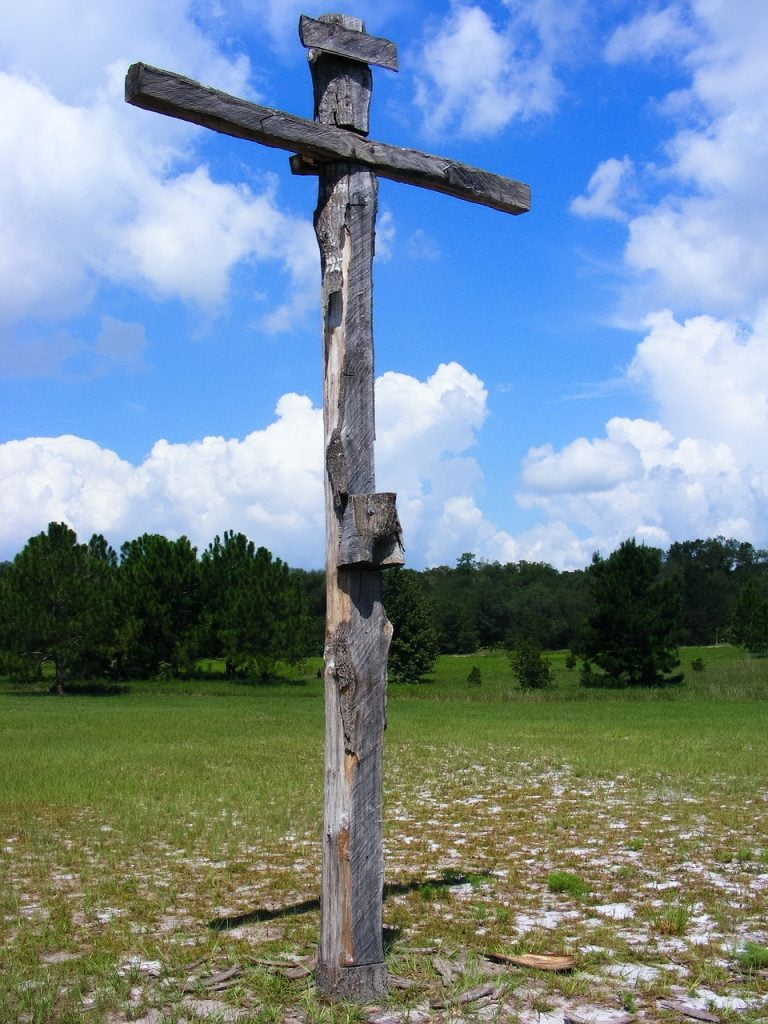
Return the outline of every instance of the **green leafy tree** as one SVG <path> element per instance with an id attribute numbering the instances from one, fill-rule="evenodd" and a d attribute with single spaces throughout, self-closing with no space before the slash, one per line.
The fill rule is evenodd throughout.
<path id="1" fill-rule="evenodd" d="M 444 653 L 471 653 L 480 648 L 512 647 L 518 637 L 535 636 L 546 649 L 567 648 L 574 640 L 592 607 L 584 571 L 560 572 L 545 563 L 522 561 L 518 563 L 478 562 L 472 554 L 466 553 L 459 558 L 455 569 L 444 566 L 424 571 L 422 576 L 435 609 L 435 623 L 438 629 L 440 650 Z"/>
<path id="2" fill-rule="evenodd" d="M 321 570 L 309 570 L 292 568 L 291 573 L 300 583 L 306 604 L 309 617 L 307 654 L 322 655 L 324 645 L 326 608 L 326 589 L 325 572 Z"/>
<path id="3" fill-rule="evenodd" d="M 119 586 L 120 627 L 117 632 L 115 651 L 116 672 L 124 678 L 149 678 L 167 674 L 179 675 L 192 669 L 197 653 L 198 623 L 200 612 L 200 584 L 196 550 L 185 536 L 172 541 L 159 534 L 146 534 L 122 545 L 118 574 Z"/>
<path id="4" fill-rule="evenodd" d="M 479 564 L 472 553 L 464 553 L 458 558 L 456 568 L 444 566 L 433 568 L 420 575 L 433 610 L 433 622 L 437 631 L 439 650 L 447 654 L 473 653 L 478 647 L 478 570 Z"/>
<path id="5" fill-rule="evenodd" d="M 67 680 L 92 677 L 107 670 L 111 653 L 111 642 L 115 621 L 115 554 L 102 536 L 94 536 L 88 544 L 78 543 L 76 533 L 63 523 L 50 523 L 46 531 L 30 539 L 0 580 L 0 617 L 2 633 L 0 644 L 10 661 L 9 668 L 28 678 L 39 678 L 44 661 L 54 664 L 55 688 L 62 693 Z"/>
<path id="6" fill-rule="evenodd" d="M 303 580 L 264 547 L 258 547 L 243 534 L 227 531 L 222 541 L 218 536 L 202 555 L 200 568 L 204 607 L 203 628 L 207 652 L 225 659 L 228 675 L 255 674 L 264 682 L 272 676 L 278 661 L 294 663 L 306 655 L 312 641 Z"/>
<path id="7" fill-rule="evenodd" d="M 596 553 L 588 572 L 588 580 L 595 606 L 575 650 L 582 657 L 582 684 L 597 686 L 652 686 L 682 682 L 683 676 L 676 672 L 680 664 L 676 648 L 676 632 L 680 603 L 679 591 L 674 579 L 662 577 L 662 551 L 636 544 L 634 538 L 624 542 L 606 560 Z"/>
<path id="8" fill-rule="evenodd" d="M 433 669 L 438 653 L 437 633 L 433 624 L 431 607 L 418 573 L 409 569 L 393 568 L 383 572 L 383 602 L 387 616 L 393 626 L 394 631 L 389 653 L 388 675 L 393 682 L 418 683 Z"/>
<path id="9" fill-rule="evenodd" d="M 541 645 L 535 637 L 526 637 L 519 640 L 514 650 L 509 652 L 512 670 L 521 688 L 525 690 L 543 689 L 554 685 L 550 665 L 542 650 Z"/>
<path id="10" fill-rule="evenodd" d="M 747 579 L 765 573 L 765 553 L 754 549 L 751 544 L 721 537 L 678 542 L 671 545 L 664 564 L 664 571 L 673 575 L 679 580 L 682 602 L 680 618 L 681 641 L 687 644 L 714 644 L 725 633 L 734 615 L 736 603 Z"/>
<path id="11" fill-rule="evenodd" d="M 765 579 L 751 578 L 744 586 L 738 598 L 734 611 L 730 633 L 733 643 L 743 647 L 751 653 L 763 655 L 768 654 L 768 597 Z"/>

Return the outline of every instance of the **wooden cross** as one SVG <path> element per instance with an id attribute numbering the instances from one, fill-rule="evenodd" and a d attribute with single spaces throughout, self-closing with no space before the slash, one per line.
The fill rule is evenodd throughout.
<path id="1" fill-rule="evenodd" d="M 319 175 L 319 197 L 314 222 L 321 255 L 323 328 L 327 615 L 324 676 L 326 705 L 324 827 L 320 938 L 317 977 L 318 989 L 327 997 L 365 1002 L 385 996 L 388 986 L 382 939 L 383 859 L 381 824 L 381 758 L 386 715 L 386 668 L 392 628 L 382 607 L 380 569 L 404 563 L 394 494 L 375 494 L 373 451 L 374 440 L 372 278 L 378 176 L 442 192 L 516 215 L 530 209 L 529 186 L 451 160 L 367 139 L 372 64 L 397 71 L 397 50 L 391 42 L 365 34 L 362 20 L 338 14 L 300 19 L 300 40 L 308 48 L 314 89 L 314 122 L 236 98 L 181 76 L 139 63 L 131 66 L 126 77 L 126 99 L 131 104 L 198 124 L 228 135 L 291 151 L 293 173 Z"/>

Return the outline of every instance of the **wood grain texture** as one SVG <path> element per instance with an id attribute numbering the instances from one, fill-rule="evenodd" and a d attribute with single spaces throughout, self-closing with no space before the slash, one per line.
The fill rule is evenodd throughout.
<path id="1" fill-rule="evenodd" d="M 388 989 L 382 937 L 383 870 L 381 768 L 386 712 L 386 666 L 392 630 L 382 606 L 380 572 L 342 566 L 339 559 L 344 523 L 353 513 L 357 496 L 374 496 L 374 380 L 372 306 L 372 272 L 378 180 L 370 169 L 355 163 L 335 162 L 320 168 L 318 202 L 314 220 L 321 258 L 323 323 L 327 613 L 324 681 L 326 702 L 324 820 L 320 939 L 316 980 L 320 992 L 328 998 L 365 1002 L 383 997 Z M 367 108 L 371 93 L 328 81 L 328 69 L 344 75 L 344 61 L 323 54 L 311 63 L 315 89 L 318 118 L 332 119 L 338 116 L 326 96 L 349 97 Z M 351 121 L 367 123 L 367 110 L 352 111 Z"/>
<path id="2" fill-rule="evenodd" d="M 333 124 L 314 122 L 277 110 L 260 106 L 211 88 L 172 72 L 137 63 L 130 67 L 126 80 L 126 100 L 133 105 L 204 126 L 221 133 L 297 153 L 321 163 L 343 161 L 363 164 L 387 179 L 420 186 L 512 214 L 520 214 L 530 210 L 530 189 L 526 184 L 445 158 L 368 139 Z"/>
<path id="3" fill-rule="evenodd" d="M 373 457 L 374 425 L 372 303 L 372 266 L 377 187 L 375 177 L 366 167 L 332 163 L 320 175 L 315 227 L 321 254 L 324 364 L 324 427 L 326 442 L 326 568 L 327 606 L 325 668 L 326 734 L 323 866 L 321 910 L 321 932 L 317 978 L 318 988 L 330 998 L 363 1001 L 378 998 L 386 991 L 386 970 L 383 963 L 382 925 L 383 855 L 381 831 L 381 770 L 386 694 L 386 666 L 392 630 L 382 606 L 380 574 L 376 571 L 342 568 L 339 561 L 344 522 L 357 497 L 375 494 Z"/>
<path id="4" fill-rule="evenodd" d="M 357 64 L 331 54 L 312 50 L 309 56 L 313 66 L 312 75 L 315 111 L 317 119 L 324 123 L 353 131 L 360 135 L 367 135 L 369 130 L 369 111 L 372 88 L 372 72 L 367 64 Z"/>
<path id="5" fill-rule="evenodd" d="M 455 161 L 366 139 L 371 89 L 370 63 L 383 54 L 382 41 L 364 36 L 360 20 L 344 15 L 327 15 L 318 27 L 305 22 L 302 38 L 316 40 L 310 50 L 316 120 L 310 121 L 239 99 L 176 74 L 136 63 L 126 75 L 127 102 L 240 138 L 293 152 L 294 172 L 318 174 L 318 203 L 314 219 L 322 266 L 327 612 L 324 680 L 326 703 L 324 823 L 320 941 L 317 976 L 319 990 L 330 998 L 366 1002 L 385 996 L 388 986 L 382 939 L 383 866 L 381 768 L 386 712 L 386 669 L 392 630 L 382 605 L 379 564 L 402 562 L 402 545 L 393 495 L 376 495 L 373 463 L 374 397 L 372 278 L 378 176 L 420 186 L 517 215 L 530 209 L 529 186 Z"/>
<path id="6" fill-rule="evenodd" d="M 373 569 L 394 567 L 404 564 L 401 528 L 396 508 L 396 494 L 389 492 L 379 494 L 349 495 L 342 522 L 339 555 L 339 568 Z"/>
<path id="7" fill-rule="evenodd" d="M 325 19 L 333 16 L 324 16 L 318 20 L 302 15 L 299 21 L 299 39 L 305 47 L 311 47 L 354 60 L 396 71 L 398 67 L 397 47 L 394 43 L 383 38 L 367 35 L 361 30 L 351 30 L 336 22 Z"/>

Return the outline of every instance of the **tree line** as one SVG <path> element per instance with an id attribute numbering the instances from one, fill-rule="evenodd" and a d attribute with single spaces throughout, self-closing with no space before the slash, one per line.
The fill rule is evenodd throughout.
<path id="1" fill-rule="evenodd" d="M 30 539 L 13 561 L 4 564 L 0 584 L 0 648 L 7 672 L 21 678 L 39 678 L 45 661 L 54 666 L 56 684 L 62 687 L 66 680 L 100 678 L 127 679 L 173 677 L 191 673 L 200 657 L 223 659 L 228 676 L 245 675 L 267 680 L 278 661 L 296 662 L 312 648 L 312 626 L 301 576 L 240 533 L 228 532 L 214 540 L 200 555 L 185 536 L 173 541 L 159 534 L 145 534 L 122 545 L 118 554 L 100 534 L 81 544 L 73 530 L 61 523 L 50 523 L 47 530 Z"/>
<path id="2" fill-rule="evenodd" d="M 46 531 L 30 539 L 12 562 L 0 564 L 0 652 L 6 671 L 17 677 L 38 678 L 44 661 L 53 665 L 57 681 L 93 678 L 147 678 L 188 674 L 202 657 L 222 659 L 228 675 L 268 680 L 278 661 L 290 662 L 322 653 L 325 591 L 323 571 L 295 570 L 240 533 L 230 531 L 214 539 L 200 555 L 185 536 L 175 540 L 149 533 L 122 545 L 118 554 L 100 534 L 82 544 L 67 525 L 52 522 Z M 389 667 L 392 681 L 417 681 L 430 671 L 438 653 L 471 653 L 487 648 L 534 651 L 568 648 L 580 660 L 585 685 L 622 685 L 677 680 L 675 647 L 732 641 L 758 653 L 768 653 L 768 553 L 743 542 L 721 537 L 675 543 L 666 551 L 626 541 L 606 559 L 596 554 L 588 569 L 563 572 L 541 562 L 487 563 L 466 552 L 453 567 L 442 566 L 420 571 L 396 569 L 383 573 L 384 604 L 395 629 Z"/>
<path id="3" fill-rule="evenodd" d="M 681 646 L 732 642 L 756 654 L 768 654 L 768 553 L 743 542 L 721 537 L 675 543 L 666 552 L 628 539 L 606 558 L 596 553 L 587 569 L 562 572 L 545 563 L 518 562 L 505 564 L 479 561 L 470 553 L 462 554 L 454 568 L 443 566 L 412 574 L 412 582 L 429 608 L 437 649 L 444 653 L 468 654 L 483 649 L 508 649 L 512 654 L 512 669 L 523 687 L 538 688 L 548 685 L 550 676 L 541 651 L 567 649 L 572 668 L 581 662 L 581 684 L 588 686 L 666 685 L 683 681 L 676 650 Z M 397 633 L 397 604 L 391 616 Z"/>
<path id="4" fill-rule="evenodd" d="M 585 570 L 560 571 L 543 562 L 500 563 L 479 561 L 471 554 L 462 554 L 455 567 L 431 568 L 420 574 L 423 588 L 433 608 L 440 650 L 445 653 L 470 653 L 483 648 L 513 647 L 522 637 L 535 637 L 544 649 L 573 649 L 601 599 L 595 583 L 607 561 L 613 569 L 621 546 L 607 558 L 597 555 Z M 671 615 L 676 641 L 680 645 L 708 645 L 729 640 L 741 642 L 745 628 L 751 629 L 755 642 L 764 628 L 760 621 L 768 594 L 768 551 L 756 549 L 749 543 L 718 537 L 673 543 L 667 551 L 638 544 L 626 570 L 630 580 L 622 580 L 622 572 L 609 573 L 608 587 L 618 595 L 632 587 L 643 573 L 663 582 L 674 596 L 675 610 Z"/>

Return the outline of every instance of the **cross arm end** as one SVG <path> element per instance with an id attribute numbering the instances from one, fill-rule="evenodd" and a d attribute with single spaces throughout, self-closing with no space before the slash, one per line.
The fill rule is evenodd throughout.
<path id="1" fill-rule="evenodd" d="M 396 44 L 386 39 L 369 35 L 361 30 L 350 29 L 335 21 L 311 18 L 301 14 L 299 22 L 299 38 L 304 46 L 353 60 L 385 68 L 394 71 L 398 71 L 398 58 Z"/>

